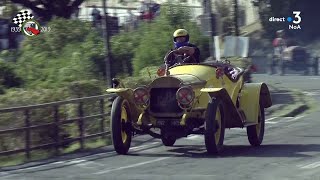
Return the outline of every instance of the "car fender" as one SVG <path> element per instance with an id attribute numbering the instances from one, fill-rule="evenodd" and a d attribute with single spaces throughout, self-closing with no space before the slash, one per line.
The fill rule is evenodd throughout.
<path id="1" fill-rule="evenodd" d="M 134 122 L 136 122 L 138 119 L 139 113 L 140 115 L 143 110 L 143 109 L 138 107 L 134 102 L 133 91 L 131 88 L 110 88 L 106 90 L 109 93 L 115 93 L 119 96 L 125 99 L 129 102 L 130 106 L 130 111 L 133 119 L 131 120 Z"/>
<path id="2" fill-rule="evenodd" d="M 267 85 L 264 83 L 246 83 L 241 90 L 241 92 L 239 100 L 240 109 L 243 110 L 246 118 L 246 123 L 257 123 L 258 119 L 259 107 L 259 103 L 261 108 L 266 108 L 271 107 L 272 103 L 270 92 Z"/>
<path id="3" fill-rule="evenodd" d="M 203 88 L 199 91 L 206 93 L 208 93 L 211 98 L 219 98 L 223 101 L 224 109 L 224 114 L 226 117 L 226 128 L 243 127 L 243 124 L 241 116 L 234 104 L 227 91 L 225 88 Z"/>
<path id="4" fill-rule="evenodd" d="M 106 92 L 111 93 L 115 93 L 119 96 L 123 97 L 123 98 L 128 100 L 131 101 L 133 100 L 131 99 L 133 96 L 133 90 L 129 88 L 110 88 L 106 90 Z"/>

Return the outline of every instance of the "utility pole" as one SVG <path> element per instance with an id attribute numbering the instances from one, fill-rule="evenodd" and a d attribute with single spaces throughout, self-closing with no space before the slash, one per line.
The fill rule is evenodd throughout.
<path id="1" fill-rule="evenodd" d="M 106 50 L 105 65 L 105 69 L 106 77 L 105 75 L 106 81 L 106 85 L 110 87 L 112 87 L 111 67 L 110 66 L 111 59 L 110 52 L 111 54 L 110 47 L 109 37 L 108 20 L 107 9 L 106 4 L 106 0 L 102 0 L 103 12 L 102 25 L 103 37 L 105 45 Z"/>
<path id="2" fill-rule="evenodd" d="M 237 0 L 234 0 L 234 18 L 235 32 L 235 36 L 239 36 L 240 32 L 239 34 L 238 18 L 238 4 Z"/>
<path id="3" fill-rule="evenodd" d="M 209 44 L 210 52 L 210 56 L 213 57 L 215 56 L 214 46 L 213 43 L 214 45 L 213 29 L 214 23 L 213 25 L 212 12 L 212 7 L 211 0 L 203 0 L 203 4 L 204 10 L 203 14 L 206 16 L 207 16 L 209 23 Z"/>

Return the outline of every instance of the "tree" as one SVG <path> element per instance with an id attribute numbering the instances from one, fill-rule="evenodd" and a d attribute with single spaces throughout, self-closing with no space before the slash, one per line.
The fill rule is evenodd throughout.
<path id="1" fill-rule="evenodd" d="M 14 3 L 20 4 L 25 7 L 30 9 L 38 16 L 42 18 L 42 20 L 47 21 L 51 20 L 54 16 L 65 18 L 70 18 L 71 16 L 78 8 L 84 1 L 85 0 L 61 0 L 57 1 L 49 0 L 10 0 Z"/>

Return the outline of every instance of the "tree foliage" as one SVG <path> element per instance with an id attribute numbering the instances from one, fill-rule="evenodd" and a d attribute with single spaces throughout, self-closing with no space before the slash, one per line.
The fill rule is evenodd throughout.
<path id="1" fill-rule="evenodd" d="M 91 24 L 73 20 L 66 20 L 57 18 L 47 24 L 52 28 L 51 32 L 44 33 L 37 37 L 26 39 L 23 43 L 21 55 L 17 62 L 17 73 L 25 80 L 27 88 L 50 88 L 61 87 L 71 82 L 76 81 L 94 79 L 102 79 L 103 70 L 100 65 L 104 57 L 104 46 L 101 36 L 94 31 L 91 31 Z"/>

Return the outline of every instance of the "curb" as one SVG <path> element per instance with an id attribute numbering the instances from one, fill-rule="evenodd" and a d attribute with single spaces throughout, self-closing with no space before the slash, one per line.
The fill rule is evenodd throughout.
<path id="1" fill-rule="evenodd" d="M 288 95 L 293 98 L 293 101 L 291 102 L 282 103 L 278 104 L 274 104 L 274 105 L 270 107 L 270 111 L 269 113 L 270 115 L 274 114 L 278 114 L 276 113 L 280 111 L 280 113 L 276 116 L 281 117 L 294 117 L 299 115 L 311 109 L 310 103 L 309 105 L 308 102 L 308 98 L 307 98 L 304 96 L 298 95 L 294 93 L 299 92 L 301 91 L 299 90 L 291 90 L 284 88 L 277 87 L 276 85 L 269 85 L 271 94 L 275 94 L 279 93 L 281 94 L 283 93 Z M 286 111 L 282 113 L 281 114 L 281 109 L 286 106 L 292 106 L 292 108 L 291 108 Z M 275 107 L 273 109 L 273 106 L 277 106 Z"/>

